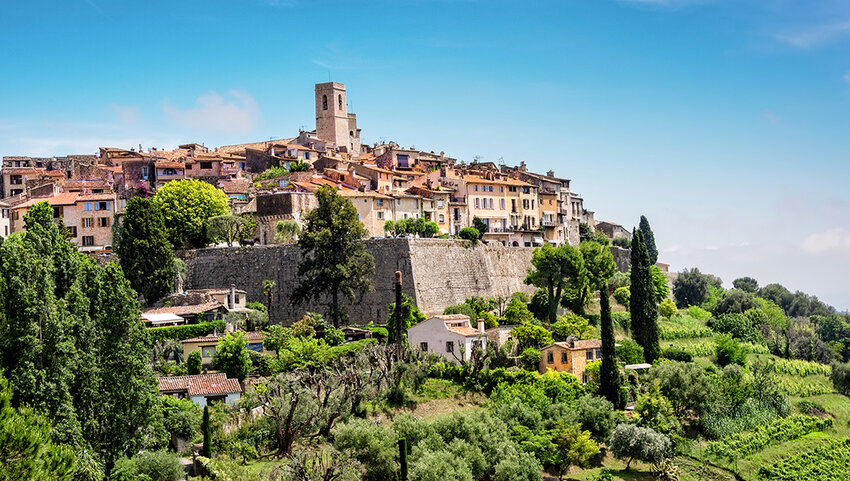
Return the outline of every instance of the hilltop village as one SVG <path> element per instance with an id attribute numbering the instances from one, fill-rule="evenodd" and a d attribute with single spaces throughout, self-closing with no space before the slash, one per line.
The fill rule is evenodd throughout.
<path id="1" fill-rule="evenodd" d="M 672 481 L 830 481 L 850 479 L 850 318 L 808 294 L 741 276 L 726 290 L 719 278 L 693 268 L 672 274 L 659 259 L 653 231 L 645 215 L 632 232 L 617 223 L 597 221 L 566 177 L 477 160 L 469 163 L 438 153 L 386 143 L 362 144 L 356 116 L 348 112 L 345 85 L 332 82 L 315 85 L 316 129 L 290 138 L 210 148 L 192 142 L 172 150 L 101 147 L 98 154 L 43 158 L 3 156 L 0 193 L 0 478 L 82 481 L 438 481 L 649 480 Z"/>
<path id="2" fill-rule="evenodd" d="M 71 232 L 71 241 L 84 251 L 109 250 L 113 243 L 113 222 L 120 222 L 128 201 L 135 196 L 150 196 L 170 182 L 191 178 L 209 183 L 227 194 L 232 215 L 252 215 L 257 228 L 243 240 L 263 244 L 273 244 L 277 222 L 286 219 L 302 222 L 304 214 L 315 206 L 314 190 L 323 185 L 332 185 L 340 194 L 352 200 L 360 219 L 372 238 L 395 233 L 389 225 L 410 219 L 436 223 L 437 231 L 429 235 L 458 236 L 462 228 L 473 227 L 476 217 L 487 228 L 482 240 L 507 246 L 578 245 L 581 223 L 592 229 L 597 225 L 593 212 L 586 209 L 583 198 L 571 189 L 571 181 L 552 172 L 532 173 L 523 161 L 517 166 L 475 161 L 467 163 L 434 151 L 422 151 L 389 143 L 362 144 L 356 116 L 349 111 L 345 84 L 330 82 L 315 85 L 316 128 L 289 138 L 210 148 L 190 142 L 171 150 L 100 147 L 97 154 L 42 158 L 23 156 L 3 156 L 0 184 L 0 236 L 24 230 L 23 215 L 34 204 L 47 201 Z M 601 223 L 611 237 L 630 233 L 615 223 Z"/>

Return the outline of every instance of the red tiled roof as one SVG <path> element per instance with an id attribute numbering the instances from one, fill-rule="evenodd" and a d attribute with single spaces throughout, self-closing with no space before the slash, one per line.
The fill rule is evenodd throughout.
<path id="1" fill-rule="evenodd" d="M 225 373 L 216 373 L 212 374 L 205 374 L 185 376 L 163 377 L 158 379 L 159 383 L 159 390 L 162 392 L 176 392 L 186 391 L 189 396 L 214 395 L 237 393 L 241 393 L 242 389 L 237 379 L 227 378 Z"/>
<path id="2" fill-rule="evenodd" d="M 45 172 L 43 168 L 25 167 L 6 167 L 2 169 L 2 173 L 6 174 L 14 175 L 33 174 Z"/>
<path id="3" fill-rule="evenodd" d="M 201 304 L 193 305 L 175 306 L 155 308 L 144 311 L 145 314 L 152 314 L 171 313 L 182 316 L 203 313 L 222 307 L 223 305 L 215 300 Z"/>
<path id="4" fill-rule="evenodd" d="M 34 198 L 15 206 L 16 209 L 27 208 L 42 202 L 47 202 L 51 205 L 73 205 L 77 200 L 79 194 L 72 192 L 58 193 L 55 196 L 42 198 Z"/>
<path id="5" fill-rule="evenodd" d="M 461 314 L 451 314 L 447 315 L 436 315 L 431 318 L 437 318 L 446 321 L 453 321 L 470 320 L 469 316 Z"/>
<path id="6" fill-rule="evenodd" d="M 600 349 L 602 344 L 601 340 L 597 339 L 592 339 L 588 340 L 578 340 L 574 341 L 572 345 L 567 342 L 556 342 L 545 348 L 544 349 L 554 346 L 560 347 L 564 349 L 575 350 Z"/>
<path id="7" fill-rule="evenodd" d="M 168 168 L 183 169 L 185 168 L 184 164 L 179 162 L 162 161 L 159 161 L 155 162 L 155 167 L 160 168 Z"/>
<path id="8" fill-rule="evenodd" d="M 476 329 L 468 327 L 462 327 L 458 328 L 448 328 L 449 331 L 462 336 L 468 337 L 472 336 L 485 335 L 485 334 Z"/>
<path id="9" fill-rule="evenodd" d="M 221 183 L 221 189 L 226 193 L 248 193 L 251 183 L 251 182 L 246 180 L 244 181 L 230 181 Z"/>
<path id="10" fill-rule="evenodd" d="M 217 341 L 225 337 L 225 333 L 220 333 L 216 335 L 203 336 L 194 338 L 187 339 L 182 341 L 184 343 L 196 343 Z M 248 341 L 260 341 L 264 340 L 265 336 L 264 332 L 254 331 L 245 332 L 243 331 L 236 331 L 243 333 Z"/>

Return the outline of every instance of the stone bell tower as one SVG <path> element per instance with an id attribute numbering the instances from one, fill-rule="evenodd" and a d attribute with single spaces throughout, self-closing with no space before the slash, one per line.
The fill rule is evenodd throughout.
<path id="1" fill-rule="evenodd" d="M 354 156 L 359 156 L 360 150 L 360 133 L 356 125 L 356 115 L 347 113 L 347 105 L 346 88 L 344 84 L 335 82 L 315 84 L 316 120 L 316 133 L 319 139 L 333 144 L 336 148 L 350 153 Z"/>

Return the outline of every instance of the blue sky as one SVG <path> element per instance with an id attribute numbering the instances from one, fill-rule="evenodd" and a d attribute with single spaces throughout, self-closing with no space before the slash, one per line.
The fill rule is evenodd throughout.
<path id="1" fill-rule="evenodd" d="M 337 1 L 261 0 L 180 0 L 135 2 L 114 0 L 0 2 L 0 155 L 41 155 L 95 152 L 98 146 L 170 148 L 193 140 L 211 146 L 294 135 L 300 127 L 314 128 L 313 83 L 331 80 L 345 83 L 366 142 L 386 140 L 467 159 L 526 161 L 531 168 L 569 177 L 598 218 L 632 227 L 643 213 L 651 220 L 663 260 L 677 270 L 694 266 L 720 275 L 729 286 L 734 278 L 749 274 L 764 284 L 775 282 L 816 295 L 841 309 L 850 309 L 850 193 L 850 2 L 769 0 L 603 0 L 518 2 L 461 0 Z"/>

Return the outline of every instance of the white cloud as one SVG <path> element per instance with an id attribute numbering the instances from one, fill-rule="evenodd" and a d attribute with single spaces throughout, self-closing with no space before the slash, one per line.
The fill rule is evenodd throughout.
<path id="1" fill-rule="evenodd" d="M 842 22 L 823 24 L 790 33 L 780 34 L 774 36 L 779 40 L 793 47 L 804 49 L 816 47 L 832 41 L 836 39 L 850 34 L 850 21 L 844 21 Z"/>
<path id="2" fill-rule="evenodd" d="M 116 104 L 110 104 L 110 108 L 115 116 L 121 123 L 128 124 L 136 124 L 138 120 L 139 114 L 139 109 L 134 107 L 124 106 Z"/>
<path id="3" fill-rule="evenodd" d="M 835 228 L 824 231 L 811 234 L 804 239 L 801 246 L 803 251 L 810 255 L 837 255 L 850 256 L 850 230 L 842 228 Z"/>
<path id="4" fill-rule="evenodd" d="M 173 106 L 167 99 L 163 104 L 163 110 L 165 114 L 182 127 L 200 130 L 229 133 L 250 133 L 256 128 L 261 116 L 261 111 L 256 101 L 248 93 L 238 90 L 230 90 L 226 98 L 213 91 L 203 94 L 196 99 L 194 107 L 183 109 Z"/>

